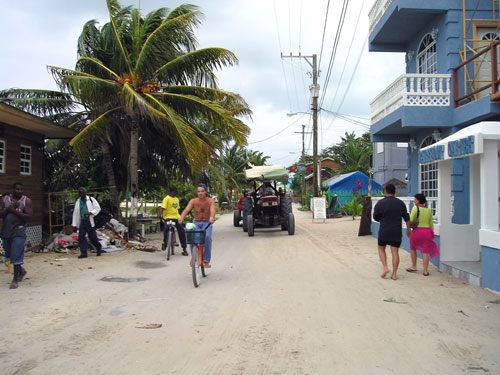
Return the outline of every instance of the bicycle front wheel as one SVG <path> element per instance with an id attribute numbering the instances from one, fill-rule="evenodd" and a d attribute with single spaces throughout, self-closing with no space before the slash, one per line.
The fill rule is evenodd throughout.
<path id="1" fill-rule="evenodd" d="M 198 287 L 200 283 L 201 275 L 201 269 L 199 259 L 199 252 L 197 246 L 193 249 L 192 254 L 192 273 L 193 283 L 195 287 Z"/>
<path id="2" fill-rule="evenodd" d="M 174 255 L 175 239 L 175 233 L 173 229 L 171 229 L 170 233 L 169 248 L 168 248 L 170 255 Z"/>
<path id="3" fill-rule="evenodd" d="M 199 256 L 200 256 L 202 261 L 201 262 L 201 273 L 203 277 L 206 277 L 206 274 L 204 264 L 203 257 L 204 247 L 203 245 L 199 251 Z"/>
<path id="4" fill-rule="evenodd" d="M 167 246 L 166 250 L 167 254 L 167 262 L 170 258 L 171 250 L 171 248 L 173 245 L 172 233 L 170 230 L 168 233 L 167 242 Z"/>

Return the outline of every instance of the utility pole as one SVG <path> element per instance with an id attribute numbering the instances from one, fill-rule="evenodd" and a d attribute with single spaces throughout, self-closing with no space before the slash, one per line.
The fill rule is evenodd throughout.
<path id="1" fill-rule="evenodd" d="M 301 134 L 302 134 L 302 155 L 301 157 L 302 161 L 303 162 L 305 167 L 305 134 L 311 134 L 311 132 L 306 132 L 305 129 L 306 125 L 302 125 L 302 131 L 300 132 L 296 132 L 294 133 Z M 306 194 L 305 179 L 305 169 L 302 174 L 302 191 L 304 195 Z"/>
<path id="2" fill-rule="evenodd" d="M 321 179 L 319 170 L 318 165 L 318 122 L 317 124 L 318 116 L 318 108 L 319 86 L 317 82 L 318 77 L 317 58 L 316 53 L 311 56 L 304 56 L 300 54 L 295 56 L 291 54 L 288 56 L 281 54 L 281 58 L 304 58 L 311 67 L 313 71 L 313 83 L 310 88 L 312 99 L 313 125 L 313 179 L 314 197 L 319 197 L 319 188 Z"/>
<path id="3" fill-rule="evenodd" d="M 318 75 L 317 68 L 317 57 L 315 53 L 313 56 L 313 86 L 311 87 L 311 91 L 313 103 L 313 156 L 314 192 L 314 197 L 319 197 L 319 187 L 321 179 L 320 173 L 321 172 L 318 167 L 318 123 L 317 125 L 318 117 L 318 108 L 319 86 L 317 82 Z"/>

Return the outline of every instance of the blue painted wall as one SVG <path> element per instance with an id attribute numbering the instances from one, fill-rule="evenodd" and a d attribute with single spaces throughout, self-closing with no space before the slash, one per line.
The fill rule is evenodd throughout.
<path id="1" fill-rule="evenodd" d="M 451 193 L 454 198 L 454 214 L 452 218 L 452 223 L 457 224 L 470 224 L 470 182 L 469 157 L 465 158 L 451 160 Z"/>
<path id="2" fill-rule="evenodd" d="M 482 273 L 481 286 L 496 291 L 500 291 L 500 249 L 498 249 L 482 246 L 481 251 L 481 261 Z"/>

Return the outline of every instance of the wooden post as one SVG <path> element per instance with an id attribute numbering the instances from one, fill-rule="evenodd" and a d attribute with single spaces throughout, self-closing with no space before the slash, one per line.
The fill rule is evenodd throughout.
<path id="1" fill-rule="evenodd" d="M 458 77 L 457 70 L 455 69 L 453 69 L 453 94 L 454 108 L 456 109 L 458 105 L 457 101 L 458 97 Z"/>
<path id="2" fill-rule="evenodd" d="M 49 235 L 51 241 L 52 239 L 52 225 L 51 208 L 51 195 L 49 191 L 48 196 L 48 205 L 49 223 Z"/>
<path id="3" fill-rule="evenodd" d="M 491 90 L 491 94 L 494 95 L 496 94 L 497 90 L 497 48 L 496 48 L 498 44 L 494 45 L 492 41 L 490 48 L 491 48 L 491 69 L 492 81 L 491 86 L 492 84 Z"/>

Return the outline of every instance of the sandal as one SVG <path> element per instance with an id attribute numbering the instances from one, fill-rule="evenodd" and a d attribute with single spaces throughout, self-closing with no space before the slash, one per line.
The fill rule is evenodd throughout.
<path id="1" fill-rule="evenodd" d="M 204 268 L 211 268 L 211 265 L 209 263 L 205 262 L 204 263 Z"/>
<path id="2" fill-rule="evenodd" d="M 406 271 L 412 273 L 414 273 L 418 271 L 415 269 L 407 268 Z"/>
<path id="3" fill-rule="evenodd" d="M 428 273 L 423 273 L 423 276 L 428 276 L 431 274 L 427 272 Z"/>

